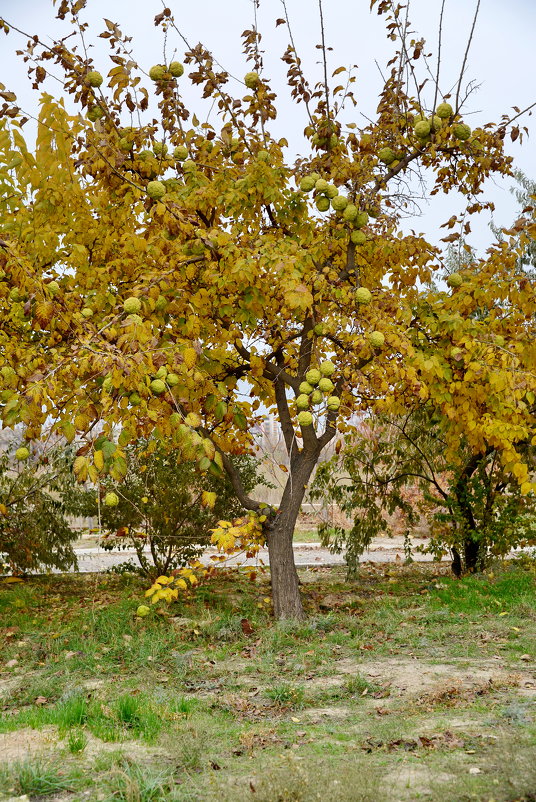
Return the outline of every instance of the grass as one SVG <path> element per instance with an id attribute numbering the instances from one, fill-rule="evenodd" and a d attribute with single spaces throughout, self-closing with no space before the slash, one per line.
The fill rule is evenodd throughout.
<path id="1" fill-rule="evenodd" d="M 74 774 L 67 775 L 59 766 L 39 760 L 28 760 L 21 762 L 16 762 L 7 769 L 0 769 L 0 790 L 7 792 L 36 797 L 53 795 L 65 791 L 74 791 L 79 784 L 78 779 Z"/>
<path id="2" fill-rule="evenodd" d="M 0 587 L 0 729 L 0 747 L 20 742 L 22 731 L 33 733 L 34 744 L 26 760 L 3 762 L 0 749 L 0 793 L 75 802 L 87 799 L 177 802 L 320 799 L 401 802 L 417 799 L 534 802 L 536 779 L 531 758 L 536 745 L 535 664 L 533 657 L 536 628 L 535 566 L 528 561 L 497 568 L 491 574 L 455 580 L 434 565 L 362 567 L 356 581 L 346 582 L 342 569 L 309 569 L 299 572 L 308 619 L 300 623 L 272 621 L 267 575 L 253 582 L 232 575 L 210 583 L 168 608 L 154 609 L 145 620 L 134 616 L 145 586 L 133 576 L 52 576 Z"/>

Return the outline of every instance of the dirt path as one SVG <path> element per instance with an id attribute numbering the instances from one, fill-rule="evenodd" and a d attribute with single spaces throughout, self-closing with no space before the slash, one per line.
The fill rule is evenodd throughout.
<path id="1" fill-rule="evenodd" d="M 79 572 L 84 573 L 100 572 L 108 569 L 130 560 L 136 563 L 136 556 L 134 550 L 126 550 L 115 552 L 111 552 L 98 548 L 76 549 L 79 565 Z M 299 566 L 328 565 L 345 565 L 345 554 L 335 554 L 315 543 L 294 543 L 295 562 Z M 377 538 L 371 543 L 371 548 L 363 554 L 362 562 L 386 563 L 397 562 L 403 562 L 405 558 L 403 538 Z M 420 562 L 431 562 L 431 555 L 414 553 L 413 560 Z M 229 560 L 228 564 L 255 564 L 255 560 L 243 560 L 243 558 L 234 558 Z M 259 557 L 265 565 L 269 565 L 268 549 L 262 549 L 259 553 Z M 211 557 L 215 552 L 209 549 L 200 559 L 207 564 L 211 562 Z"/>

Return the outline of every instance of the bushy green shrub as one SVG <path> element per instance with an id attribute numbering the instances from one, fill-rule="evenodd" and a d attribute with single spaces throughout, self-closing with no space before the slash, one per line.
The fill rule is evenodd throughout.
<path id="1" fill-rule="evenodd" d="M 16 574 L 22 574 L 37 570 L 54 568 L 65 571 L 76 565 L 76 557 L 71 544 L 77 535 L 68 522 L 68 515 L 77 515 L 80 491 L 76 484 L 72 471 L 73 456 L 70 449 L 59 447 L 44 456 L 31 457 L 28 461 L 18 462 L 13 458 L 14 448 L 5 452 L 0 456 L 0 569 Z"/>
<path id="2" fill-rule="evenodd" d="M 231 519 L 243 513 L 229 480 L 200 472 L 196 463 L 177 461 L 177 455 L 154 443 L 141 443 L 128 449 L 128 471 L 124 481 L 118 485 L 105 481 L 100 490 L 100 506 L 95 491 L 90 494 L 86 515 L 97 515 L 100 507 L 100 519 L 104 537 L 100 544 L 109 550 L 135 548 L 138 566 L 132 566 L 147 576 L 158 576 L 178 567 L 186 565 L 206 548 L 210 539 L 210 530 L 221 519 Z M 241 456 L 233 458 L 247 493 L 257 485 L 267 483 L 257 474 L 257 462 L 253 457 Z M 117 506 L 107 506 L 102 502 L 107 492 L 114 492 L 118 498 Z"/>

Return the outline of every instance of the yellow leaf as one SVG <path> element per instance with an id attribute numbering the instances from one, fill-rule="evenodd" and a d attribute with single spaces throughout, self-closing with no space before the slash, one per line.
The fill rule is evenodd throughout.
<path id="1" fill-rule="evenodd" d="M 94 452 L 94 464 L 97 469 L 100 473 L 104 468 L 104 456 L 102 450 L 98 450 Z"/>
<path id="2" fill-rule="evenodd" d="M 201 501 L 202 505 L 209 508 L 209 509 L 213 509 L 218 495 L 214 492 L 206 491 L 202 491 Z"/>

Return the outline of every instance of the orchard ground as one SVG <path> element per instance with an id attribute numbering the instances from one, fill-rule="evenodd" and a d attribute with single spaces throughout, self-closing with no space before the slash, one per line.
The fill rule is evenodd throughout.
<path id="1" fill-rule="evenodd" d="M 486 574 L 453 580 L 445 567 L 431 564 L 362 566 L 356 579 L 348 582 L 340 567 L 301 568 L 299 574 L 308 620 L 299 624 L 273 622 L 267 573 L 251 581 L 234 573 L 208 583 L 175 604 L 139 618 L 135 612 L 143 597 L 144 581 L 131 575 L 56 575 L 0 584 L 0 794 L 37 800 L 126 800 L 303 802 L 328 798 L 336 802 L 428 800 L 534 801 L 536 789 L 536 659 L 536 563 L 524 555 Z"/>

